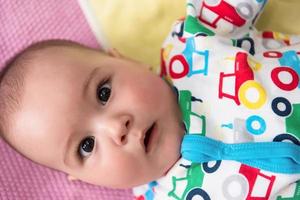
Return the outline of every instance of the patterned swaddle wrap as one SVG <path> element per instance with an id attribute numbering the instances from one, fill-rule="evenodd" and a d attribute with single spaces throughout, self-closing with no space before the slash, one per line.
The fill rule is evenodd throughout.
<path id="1" fill-rule="evenodd" d="M 184 120 L 188 134 L 195 134 L 227 144 L 262 143 L 288 142 L 299 152 L 300 138 L 300 37 L 288 35 L 270 31 L 257 32 L 253 25 L 266 3 L 264 0 L 188 0 L 187 5 L 187 14 L 185 18 L 176 22 L 170 34 L 163 45 L 161 56 L 161 75 L 172 82 L 177 89 Z M 182 158 L 176 163 L 166 176 L 149 184 L 135 188 L 134 191 L 137 199 L 164 199 L 191 199 L 198 197 L 215 200 L 225 199 L 232 200 L 285 199 L 293 200 L 300 199 L 300 192 L 299 153 L 291 153 L 298 166 L 297 170 L 293 170 L 287 166 L 281 166 L 284 162 L 273 160 L 256 165 L 246 164 L 237 160 L 223 159 L 198 164 Z M 272 152 L 273 147 L 260 150 L 267 156 L 276 157 L 276 151 Z M 255 156 L 260 149 L 254 149 L 248 156 Z M 261 167 L 264 163 L 268 163 L 270 167 Z M 233 150 L 238 153 L 237 149 Z"/>

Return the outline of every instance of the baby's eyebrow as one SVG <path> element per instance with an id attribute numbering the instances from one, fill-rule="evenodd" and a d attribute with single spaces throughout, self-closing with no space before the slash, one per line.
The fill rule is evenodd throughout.
<path id="1" fill-rule="evenodd" d="M 94 67 L 92 71 L 91 69 L 91 71 L 88 75 L 83 84 L 83 91 L 82 96 L 85 96 L 91 82 L 96 75 L 98 71 L 98 70 L 102 69 L 99 67 L 95 67 L 95 69 Z"/>
<path id="2" fill-rule="evenodd" d="M 70 158 L 72 161 L 76 156 L 78 150 L 78 146 L 80 142 L 80 138 L 81 134 L 77 133 L 75 132 L 77 131 L 70 131 L 70 133 L 66 135 L 68 137 L 63 148 L 63 163 L 68 166 L 69 166 L 70 162 L 69 163 Z M 83 87 L 82 93 L 82 97 L 85 97 L 88 90 L 92 81 L 97 74 L 100 69 L 101 71 L 101 67 L 94 67 L 88 74 L 83 82 L 82 89 Z"/>

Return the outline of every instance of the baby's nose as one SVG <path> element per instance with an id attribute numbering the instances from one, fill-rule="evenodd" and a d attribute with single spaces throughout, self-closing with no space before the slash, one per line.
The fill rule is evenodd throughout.
<path id="1" fill-rule="evenodd" d="M 132 125 L 133 120 L 131 116 L 129 115 L 123 115 L 114 120 L 113 124 L 112 122 L 112 127 L 110 131 L 111 137 L 116 144 L 118 145 L 122 145 L 126 144 L 128 137 L 129 132 Z"/>

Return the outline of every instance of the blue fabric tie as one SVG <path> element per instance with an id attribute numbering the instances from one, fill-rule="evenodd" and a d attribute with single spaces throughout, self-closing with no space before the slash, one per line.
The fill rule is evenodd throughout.
<path id="1" fill-rule="evenodd" d="M 300 146 L 292 143 L 280 142 L 263 142 L 253 143 L 255 142 L 232 144 L 228 144 L 199 135 L 192 134 L 188 134 L 184 136 L 181 148 L 182 157 L 193 162 L 200 163 L 219 160 L 234 160 L 247 165 L 257 168 L 272 172 L 289 174 L 300 173 Z"/>

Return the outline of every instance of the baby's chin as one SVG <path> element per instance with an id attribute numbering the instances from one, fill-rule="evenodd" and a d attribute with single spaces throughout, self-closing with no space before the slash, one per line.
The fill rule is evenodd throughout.
<path id="1" fill-rule="evenodd" d="M 181 156 L 181 152 L 180 152 L 182 140 L 184 136 L 184 129 L 181 127 L 180 126 L 178 133 L 179 134 L 177 140 L 176 145 L 175 145 L 177 150 L 177 151 L 173 153 L 168 155 L 169 160 L 168 161 L 164 168 L 163 172 L 161 176 L 161 177 L 166 176 L 173 166 L 180 160 Z"/>
<path id="2" fill-rule="evenodd" d="M 172 168 L 177 162 L 180 158 L 181 157 L 177 157 L 179 158 L 171 162 L 166 166 L 164 167 L 166 168 L 162 168 L 164 169 L 160 171 L 162 172 L 155 174 L 157 175 L 151 176 L 150 176 L 139 184 L 134 185 L 133 187 L 134 187 L 150 183 L 150 182 L 158 180 L 166 176 Z"/>
<path id="3" fill-rule="evenodd" d="M 155 181 L 167 175 L 170 170 L 177 162 L 180 158 L 180 155 L 178 155 L 178 158 L 173 160 L 166 165 L 159 173 L 155 172 L 155 174 L 150 175 L 148 174 L 139 180 L 133 181 L 130 183 L 128 182 L 115 184 L 113 185 L 107 185 L 105 186 L 110 188 L 117 189 L 129 189 L 147 184 L 153 181 Z M 147 173 L 146 171 L 145 173 Z"/>
<path id="4" fill-rule="evenodd" d="M 167 175 L 172 168 L 177 162 L 180 158 L 180 155 L 177 160 L 176 158 L 176 161 L 173 162 L 167 169 L 167 171 L 166 169 L 162 177 Z"/>

